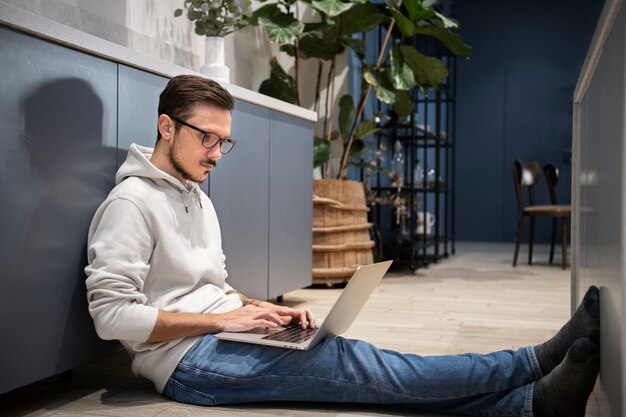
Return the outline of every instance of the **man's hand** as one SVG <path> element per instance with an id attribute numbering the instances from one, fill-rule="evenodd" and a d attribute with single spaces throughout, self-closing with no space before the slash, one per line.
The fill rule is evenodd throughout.
<path id="1" fill-rule="evenodd" d="M 159 342 L 223 331 L 238 332 L 244 332 L 259 327 L 274 328 L 292 323 L 300 323 L 303 329 L 316 327 L 313 315 L 309 309 L 296 309 L 275 305 L 266 301 L 253 305 L 248 305 L 226 313 L 214 314 L 183 313 L 160 311 L 154 328 L 147 342 Z"/>
<path id="2" fill-rule="evenodd" d="M 271 309 L 266 308 L 263 306 L 247 305 L 243 307 L 223 314 L 213 314 L 219 323 L 219 327 L 222 331 L 235 332 L 243 332 L 260 327 L 275 328 L 285 324 L 285 319 L 279 314 Z"/>
<path id="3" fill-rule="evenodd" d="M 315 319 L 310 309 L 296 309 L 284 306 L 280 306 L 267 302 L 261 302 L 259 306 L 273 311 L 280 316 L 283 321 L 283 325 L 287 325 L 291 323 L 299 323 L 303 329 L 309 328 L 314 329 L 316 326 Z"/>

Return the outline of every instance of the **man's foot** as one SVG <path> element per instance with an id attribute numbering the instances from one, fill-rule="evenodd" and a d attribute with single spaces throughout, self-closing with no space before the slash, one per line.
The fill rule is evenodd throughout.
<path id="1" fill-rule="evenodd" d="M 533 394 L 533 414 L 537 417 L 584 417 L 588 398 L 593 390 L 599 369 L 599 354 L 597 346 L 588 338 L 581 338 L 576 340 L 567 353 L 566 357 L 560 365 L 555 368 L 552 372 L 535 383 Z"/>
<path id="2" fill-rule="evenodd" d="M 600 320 L 599 291 L 597 287 L 591 286 L 587 291 L 580 305 L 572 317 L 560 330 L 555 336 L 542 344 L 535 346 L 535 353 L 543 375 L 547 375 L 562 361 L 571 345 L 579 338 L 584 337 L 591 339 L 597 345 L 599 345 Z"/>

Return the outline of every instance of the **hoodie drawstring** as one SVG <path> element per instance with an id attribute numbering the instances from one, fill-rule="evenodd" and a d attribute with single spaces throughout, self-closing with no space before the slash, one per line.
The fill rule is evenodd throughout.
<path id="1" fill-rule="evenodd" d="M 186 192 L 182 190 L 180 190 L 181 196 L 185 209 L 186 213 L 189 213 Z M 203 209 L 203 206 L 201 200 L 201 194 L 196 190 L 194 193 L 198 202 L 200 208 Z"/>
<path id="2" fill-rule="evenodd" d="M 185 194 L 186 193 L 182 190 L 180 191 L 183 203 L 183 204 L 185 208 L 186 213 L 189 213 L 187 201 Z"/>

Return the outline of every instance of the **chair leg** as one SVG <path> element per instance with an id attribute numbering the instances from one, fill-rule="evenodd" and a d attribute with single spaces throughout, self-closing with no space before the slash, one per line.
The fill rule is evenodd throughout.
<path id="1" fill-rule="evenodd" d="M 563 216 L 562 221 L 562 269 L 566 269 L 567 267 L 567 240 L 568 222 L 568 218 Z"/>
<path id="2" fill-rule="evenodd" d="M 523 230 L 523 218 L 522 216 L 518 216 L 517 232 L 515 240 L 515 249 L 513 262 L 512 266 L 515 267 L 517 262 L 522 236 Z"/>
<path id="3" fill-rule="evenodd" d="M 550 252 L 549 263 L 551 264 L 553 263 L 554 255 L 554 251 L 556 238 L 557 226 L 557 218 L 553 217 L 555 218 L 552 218 L 552 230 L 551 243 Z"/>
<path id="4" fill-rule="evenodd" d="M 529 250 L 528 265 L 532 264 L 533 245 L 534 241 L 535 233 L 535 222 L 536 220 L 534 216 L 530 216 L 530 227 L 529 246 Z"/>

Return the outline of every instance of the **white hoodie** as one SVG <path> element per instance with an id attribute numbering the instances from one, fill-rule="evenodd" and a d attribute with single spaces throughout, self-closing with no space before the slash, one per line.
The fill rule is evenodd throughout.
<path id="1" fill-rule="evenodd" d="M 197 313 L 224 313 L 243 306 L 238 296 L 225 294 L 231 287 L 224 282 L 227 276 L 218 221 L 213 205 L 196 183 L 190 182 L 184 185 L 179 180 L 155 167 L 149 160 L 153 150 L 133 144 L 124 163 L 116 174 L 116 186 L 94 215 L 88 235 L 88 264 L 85 270 L 88 277 L 86 283 L 89 308 L 98 335 L 105 340 L 119 339 L 132 356 L 132 371 L 152 381 L 158 391 L 162 392 L 167 381 L 184 355 L 201 336 L 157 343 L 147 343 L 156 322 L 158 311 Z"/>

